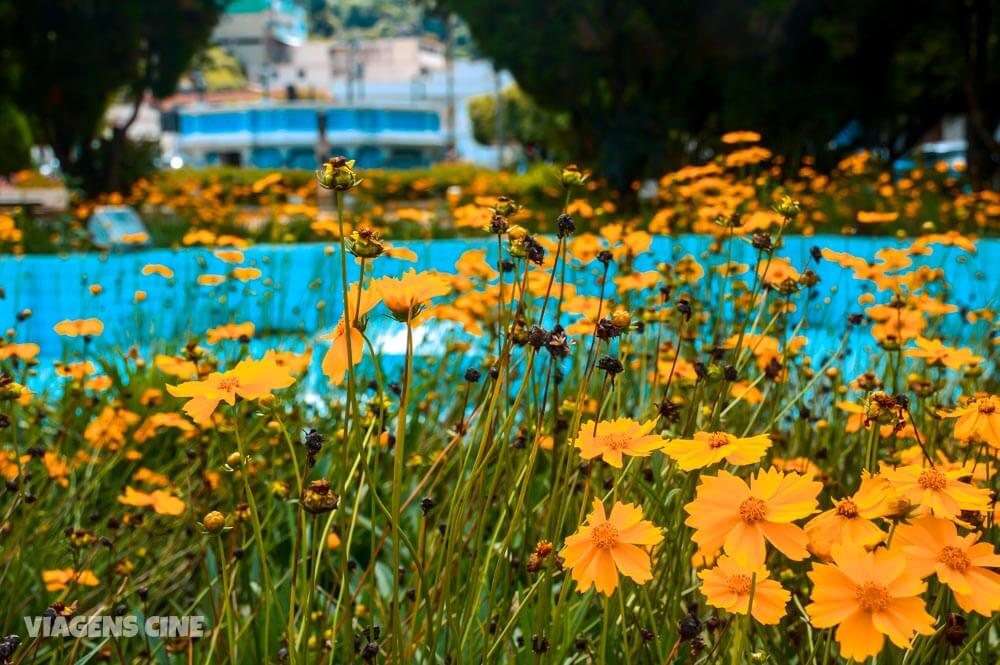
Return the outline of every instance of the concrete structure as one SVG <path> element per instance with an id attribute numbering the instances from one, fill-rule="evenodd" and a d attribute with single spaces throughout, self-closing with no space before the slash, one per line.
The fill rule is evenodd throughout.
<path id="1" fill-rule="evenodd" d="M 233 0 L 227 6 L 212 36 L 212 42 L 225 48 L 238 58 L 243 65 L 249 80 L 256 82 L 266 89 L 273 75 L 272 68 L 291 61 L 292 51 L 305 43 L 307 34 L 305 9 L 291 0 Z"/>

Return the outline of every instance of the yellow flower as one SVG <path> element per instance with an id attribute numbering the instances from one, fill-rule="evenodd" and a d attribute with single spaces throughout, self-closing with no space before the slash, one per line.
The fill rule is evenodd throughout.
<path id="1" fill-rule="evenodd" d="M 142 275 L 147 276 L 155 274 L 167 279 L 171 279 L 174 275 L 173 270 L 166 266 L 161 264 L 147 264 L 142 269 Z"/>
<path id="2" fill-rule="evenodd" d="M 894 537 L 906 556 L 908 569 L 922 579 L 936 573 L 939 581 L 951 588 L 958 604 L 965 612 L 976 612 L 987 617 L 1000 610 L 1000 575 L 988 568 L 1000 568 L 1000 556 L 996 553 L 993 545 L 987 542 L 978 542 L 981 534 L 976 532 L 959 537 L 956 525 L 949 520 L 926 516 L 899 526 Z"/>
<path id="3" fill-rule="evenodd" d="M 175 516 L 183 513 L 185 509 L 185 502 L 166 490 L 157 489 L 150 493 L 146 493 L 136 490 L 130 486 L 126 486 L 124 495 L 118 497 L 119 503 L 139 507 L 152 507 L 157 514 Z"/>
<path id="4" fill-rule="evenodd" d="M 214 251 L 214 256 L 225 263 L 234 264 L 242 263 L 244 260 L 244 252 L 237 250 L 219 249 Z"/>
<path id="5" fill-rule="evenodd" d="M 887 478 L 895 490 L 912 503 L 919 506 L 917 513 L 924 514 L 929 511 L 937 516 L 952 519 L 958 516 L 961 510 L 986 511 L 990 502 L 990 490 L 981 489 L 958 479 L 968 474 L 963 468 L 949 470 L 936 468 L 924 468 L 918 464 L 904 466 L 893 468 L 883 466 L 880 473 Z"/>
<path id="6" fill-rule="evenodd" d="M 623 454 L 640 457 L 649 456 L 651 452 L 662 447 L 665 440 L 657 434 L 649 434 L 656 426 L 656 419 L 640 423 L 628 418 L 620 418 L 609 421 L 602 421 L 596 424 L 593 420 L 588 420 L 582 424 L 580 432 L 574 442 L 574 446 L 580 449 L 581 458 L 589 460 L 600 456 L 606 463 L 621 469 Z"/>
<path id="7" fill-rule="evenodd" d="M 29 361 L 34 359 L 40 352 L 40 345 L 33 343 L 13 343 L 0 345 L 0 360 L 12 358 L 16 358 L 23 361 Z"/>
<path id="8" fill-rule="evenodd" d="M 748 143 L 756 143 L 761 140 L 761 136 L 759 133 L 752 131 L 733 131 L 722 135 L 721 139 L 723 143 L 727 144 Z"/>
<path id="9" fill-rule="evenodd" d="M 334 331 L 320 337 L 332 340 L 331 345 L 324 356 L 321 368 L 332 384 L 341 384 L 344 380 L 349 364 L 357 366 L 362 360 L 365 348 L 365 341 L 358 322 L 372 310 L 381 300 L 379 288 L 375 285 L 358 293 L 359 284 L 354 284 L 349 288 L 348 299 L 350 314 L 350 354 L 348 354 L 348 325 L 345 317 L 341 317 Z"/>
<path id="10" fill-rule="evenodd" d="M 231 406 L 239 399 L 256 400 L 269 397 L 272 391 L 290 386 L 296 381 L 286 369 L 278 366 L 273 359 L 256 361 L 251 359 L 240 361 L 235 368 L 222 373 L 213 371 L 204 381 L 189 381 L 176 386 L 166 385 L 168 392 L 175 397 L 190 397 L 183 410 L 196 422 L 206 422 L 222 400 Z"/>
<path id="11" fill-rule="evenodd" d="M 847 544 L 870 549 L 883 541 L 887 534 L 871 520 L 886 516 L 890 511 L 888 500 L 892 494 L 892 490 L 887 480 L 880 476 L 872 476 L 865 474 L 859 488 L 852 496 L 835 501 L 835 507 L 816 516 L 805 525 L 805 530 L 809 538 L 809 550 L 824 559 L 829 557 L 831 547 L 835 544 Z"/>
<path id="12" fill-rule="evenodd" d="M 246 282 L 257 279 L 263 274 L 258 268 L 235 268 L 229 273 L 232 277 L 242 282 Z"/>
<path id="13" fill-rule="evenodd" d="M 953 369 L 959 369 L 967 365 L 975 365 L 983 361 L 983 357 L 972 354 L 968 348 L 953 348 L 946 346 L 939 340 L 929 339 L 919 335 L 915 340 L 916 348 L 909 348 L 905 350 L 904 354 L 909 357 L 924 359 L 928 365 L 947 367 Z"/>
<path id="14" fill-rule="evenodd" d="M 56 324 L 54 327 L 55 332 L 60 335 L 69 337 L 86 336 L 91 337 L 101 335 L 105 326 L 99 319 L 93 318 L 88 319 L 68 320 L 64 320 Z"/>
<path id="15" fill-rule="evenodd" d="M 949 418 L 956 418 L 953 432 L 956 439 L 967 442 L 983 441 L 995 448 L 1000 449 L 1000 397 L 993 395 L 978 395 L 964 406 L 949 412 L 944 412 L 940 415 Z"/>
<path id="16" fill-rule="evenodd" d="M 769 578 L 769 571 L 763 566 L 754 569 L 741 565 L 728 556 L 721 556 L 714 568 L 699 571 L 698 576 L 702 581 L 701 591 L 705 596 L 709 605 L 734 613 L 747 614 L 750 598 L 751 586 L 753 590 L 753 603 L 751 613 L 754 619 L 763 624 L 777 624 L 785 614 L 785 608 L 791 594 L 776 581 Z"/>
<path id="17" fill-rule="evenodd" d="M 217 274 L 201 274 L 197 279 L 197 284 L 204 286 L 215 286 L 225 281 L 225 276 Z"/>
<path id="18" fill-rule="evenodd" d="M 839 545 L 832 548 L 833 564 L 814 564 L 808 575 L 814 584 L 810 604 L 805 607 L 814 628 L 838 627 L 835 634 L 842 656 L 860 662 L 882 651 L 885 634 L 899 647 L 908 648 L 914 633 L 932 634 L 934 619 L 926 611 L 920 595 L 927 586 L 908 568 L 906 559 L 900 551 L 881 548 L 872 553 L 858 547 Z"/>
<path id="19" fill-rule="evenodd" d="M 596 498 L 592 504 L 593 510 L 576 533 L 566 538 L 565 547 L 559 552 L 581 593 L 593 587 L 609 597 L 618 586 L 618 571 L 640 584 L 652 579 L 649 555 L 641 546 L 651 546 L 660 543 L 663 538 L 662 531 L 650 522 L 642 519 L 643 513 L 642 508 L 634 504 L 614 503 L 610 516 L 606 515 L 602 502 Z"/>
<path id="20" fill-rule="evenodd" d="M 413 321 L 424 307 L 429 304 L 432 299 L 449 293 L 450 288 L 446 282 L 436 275 L 428 272 L 417 273 L 412 268 L 399 278 L 385 277 L 373 281 L 381 294 L 382 299 L 394 318 L 402 322 Z"/>
<path id="21" fill-rule="evenodd" d="M 237 340 L 254 337 L 255 327 L 251 321 L 237 324 L 227 324 L 218 326 L 207 331 L 207 344 L 215 344 L 223 340 Z"/>
<path id="22" fill-rule="evenodd" d="M 73 584 L 88 586 L 98 586 L 100 582 L 91 570 L 86 570 L 76 571 L 72 568 L 48 570 L 42 571 L 42 578 L 47 591 L 59 591 L 67 589 Z"/>
<path id="23" fill-rule="evenodd" d="M 761 470 L 751 478 L 749 486 L 740 478 L 722 470 L 715 476 L 702 475 L 694 500 L 684 507 L 689 516 L 684 523 L 696 530 L 692 538 L 704 552 L 721 548 L 740 564 L 753 568 L 763 565 L 766 555 L 766 542 L 769 542 L 790 559 L 801 560 L 808 557 L 807 544 L 808 538 L 803 530 L 791 522 L 814 513 L 817 503 L 816 497 L 822 488 L 822 484 L 797 473 L 783 473 L 772 467 L 767 471 Z"/>
<path id="24" fill-rule="evenodd" d="M 689 471 L 706 467 L 719 462 L 724 459 L 729 463 L 738 466 L 753 464 L 760 460 L 772 444 L 769 434 L 762 434 L 746 438 L 742 438 L 723 432 L 696 432 L 693 439 L 676 439 L 665 442 L 662 450 L 675 461 L 682 470 Z"/>

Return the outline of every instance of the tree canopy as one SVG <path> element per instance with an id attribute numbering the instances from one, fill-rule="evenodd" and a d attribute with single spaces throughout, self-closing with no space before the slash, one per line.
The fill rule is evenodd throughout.
<path id="1" fill-rule="evenodd" d="M 106 110 L 116 96 L 124 96 L 136 110 L 146 94 L 159 98 L 172 94 L 181 75 L 206 43 L 224 5 L 224 0 L 91 0 L 87 1 L 41 0 L 30 2 L 0 0 L 0 32 L 6 36 L 0 48 L 10 84 L 0 93 L 27 118 L 35 143 L 50 145 L 67 174 L 84 179 L 85 189 L 96 190 L 119 187 L 119 168 L 129 122 L 111 129 L 111 136 L 101 136 Z"/>
<path id="2" fill-rule="evenodd" d="M 992 136 L 1000 118 L 1000 79 L 997 41 L 1000 0 L 963 0 L 947 3 L 930 0 L 637 0 L 625 3 L 606 0 L 506 0 L 440 0 L 467 22 L 481 52 L 512 72 L 521 88 L 543 107 L 568 114 L 576 158 L 592 163 L 622 186 L 691 156 L 724 130 L 755 129 L 765 134 L 768 144 L 792 157 L 807 153 L 829 158 L 858 147 L 882 148 L 889 157 L 900 154 L 920 139 L 946 113 L 965 113 L 969 119 L 969 174 L 981 182 L 995 175 L 1000 151 Z"/>

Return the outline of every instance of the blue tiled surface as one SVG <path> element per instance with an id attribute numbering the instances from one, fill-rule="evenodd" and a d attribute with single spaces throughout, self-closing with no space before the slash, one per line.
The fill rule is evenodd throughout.
<path id="1" fill-rule="evenodd" d="M 226 322 L 254 321 L 261 346 L 273 345 L 275 335 L 301 349 L 317 334 L 328 331 L 339 317 L 340 265 L 337 245 L 306 244 L 302 245 L 261 245 L 246 250 L 244 265 L 262 269 L 262 278 L 244 284 L 232 280 L 215 287 L 198 286 L 195 279 L 203 273 L 225 273 L 231 268 L 205 249 L 159 249 L 107 255 L 0 257 L 0 283 L 7 297 L 0 301 L 0 330 L 14 326 L 17 312 L 30 307 L 33 316 L 17 324 L 17 340 L 40 343 L 42 358 L 58 358 L 81 348 L 81 341 L 57 336 L 52 328 L 59 320 L 98 317 L 106 324 L 104 333 L 93 348 L 134 345 L 175 351 L 189 338 L 202 335 L 206 329 Z M 914 264 L 945 268 L 951 290 L 950 302 L 973 308 L 1000 304 L 1000 240 L 981 240 L 974 255 L 952 247 L 934 246 L 932 255 L 915 257 Z M 817 297 L 805 310 L 807 321 L 802 333 L 810 337 L 809 352 L 818 356 L 833 350 L 844 332 L 847 314 L 863 310 L 856 302 L 863 286 L 845 269 L 824 260 L 814 268 L 821 277 Z M 788 237 L 780 253 L 801 268 L 815 245 L 871 259 L 879 248 L 903 245 L 892 240 L 833 236 L 808 238 Z M 412 248 L 420 258 L 415 268 L 453 272 L 456 260 L 467 249 L 486 248 L 492 258 L 496 246 L 488 240 L 437 240 L 394 244 Z M 642 270 L 690 253 L 697 258 L 707 249 L 710 239 L 698 236 L 656 237 L 651 252 L 638 261 Z M 988 326 L 969 327 L 958 313 L 942 317 L 934 323 L 975 347 L 989 331 Z M 855 363 L 862 364 L 871 340 L 865 327 L 849 345 Z M 397 274 L 412 264 L 386 258 L 375 261 L 376 275 Z M 143 276 L 140 271 L 145 264 L 165 264 L 176 272 L 171 281 L 156 275 Z M 579 289 L 596 293 L 595 278 L 599 263 L 580 273 Z M 735 243 L 733 259 L 753 265 L 754 250 L 743 243 Z M 393 324 L 381 318 L 373 322 L 373 334 L 389 333 Z M 147 291 L 148 299 L 138 306 L 132 302 L 135 290 Z M 104 291 L 97 297 L 88 291 L 91 284 L 100 284 Z M 356 280 L 357 266 L 350 261 L 351 281 Z"/>

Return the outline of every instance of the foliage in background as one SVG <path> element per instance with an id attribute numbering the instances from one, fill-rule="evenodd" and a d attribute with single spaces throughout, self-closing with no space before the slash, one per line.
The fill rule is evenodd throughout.
<path id="1" fill-rule="evenodd" d="M 533 0 L 441 0 L 468 23 L 480 51 L 513 74 L 521 88 L 543 107 L 568 114 L 575 139 L 575 160 L 596 165 L 615 186 L 624 188 L 637 178 L 653 176 L 701 153 L 702 144 L 724 131 L 753 127 L 766 133 L 776 149 L 793 159 L 807 154 L 819 156 L 822 165 L 832 165 L 842 152 L 860 147 L 885 149 L 891 157 L 908 150 L 947 113 L 966 113 L 970 120 L 969 162 L 971 179 L 981 186 L 997 173 L 1000 148 L 991 135 L 1000 120 L 1000 47 L 997 40 L 1000 0 L 944 3 L 927 0 L 849 0 L 780 0 L 764 3 L 730 0 L 716 2 L 643 0 L 613 3 L 600 0 L 552 0 L 541 5 Z"/>
<path id="2" fill-rule="evenodd" d="M 529 155 L 535 159 L 565 161 L 573 154 L 572 136 L 568 130 L 568 119 L 565 114 L 555 113 L 541 108 L 515 84 L 504 90 L 500 95 L 503 143 L 518 142 Z M 474 137 L 479 143 L 492 145 L 498 143 L 497 100 L 495 95 L 484 95 L 469 99 L 468 106 Z"/>
<path id="3" fill-rule="evenodd" d="M 474 47 L 468 28 L 463 22 L 452 19 L 445 13 L 439 11 L 436 3 L 432 1 L 410 0 L 308 0 L 310 34 L 322 38 L 334 37 L 339 38 L 356 37 L 363 38 L 432 35 L 444 41 L 451 40 L 454 56 L 466 56 L 472 54 Z"/>
<path id="4" fill-rule="evenodd" d="M 0 97 L 0 176 L 8 174 L 23 168 L 30 163 L 30 151 L 32 144 L 30 129 L 27 121 L 23 115 L 11 102 Z"/>
<path id="5" fill-rule="evenodd" d="M 906 173 L 892 173 L 871 153 L 859 153 L 843 160 L 828 173 L 818 172 L 808 156 L 797 170 L 756 142 L 756 134 L 744 132 L 723 137 L 721 153 L 706 164 L 685 166 L 647 184 L 638 210 L 624 206 L 621 194 L 601 179 L 589 179 L 567 206 L 580 230 L 594 231 L 622 221 L 658 234 L 719 233 L 718 219 L 742 218 L 748 230 L 766 228 L 776 220 L 772 208 L 783 195 L 794 195 L 811 210 L 790 229 L 802 234 L 884 235 L 931 230 L 996 236 L 1000 228 L 1000 194 L 992 190 L 971 191 L 965 176 L 944 163 L 922 164 Z M 215 168 L 199 170 L 164 171 L 136 183 L 130 192 L 78 201 L 69 214 L 39 219 L 24 213 L 14 217 L 24 236 L 11 250 L 32 253 L 91 249 L 83 225 L 95 205 L 127 203 L 136 207 L 148 225 L 155 246 L 177 246 L 190 230 L 204 229 L 257 242 L 323 242 L 338 238 L 339 231 L 317 197 L 312 171 Z M 561 210 L 559 174 L 553 167 L 537 163 L 524 173 L 497 172 L 465 164 L 445 164 L 429 168 L 398 171 L 368 170 L 363 183 L 346 200 L 352 227 L 370 226 L 397 240 L 480 236 L 489 224 L 496 191 L 527 205 L 515 220 L 530 231 L 551 232 L 551 221 Z"/>
<path id="6" fill-rule="evenodd" d="M 29 120 L 35 142 L 51 146 L 65 174 L 79 182 L 88 194 L 117 190 L 127 186 L 123 163 L 129 150 L 125 135 L 145 95 L 161 98 L 171 95 L 195 54 L 205 45 L 223 7 L 223 0 L 171 0 L 157 3 L 140 0 L 93 0 L 89 2 L 67 2 L 48 0 L 28 3 L 0 0 L 0 34 L 4 34 L 3 63 L 16 74 L 8 97 Z M 132 113 L 125 122 L 105 130 L 104 115 L 115 96 L 120 95 L 131 105 Z M 99 174 L 93 171 L 96 158 L 102 160 Z"/>
<path id="7" fill-rule="evenodd" d="M 196 89 L 202 86 L 205 91 L 217 91 L 238 90 L 246 88 L 248 82 L 239 60 L 222 47 L 216 46 L 210 46 L 196 56 L 192 63 L 191 71 L 187 74 L 189 78 L 199 80 L 193 81 Z"/>

